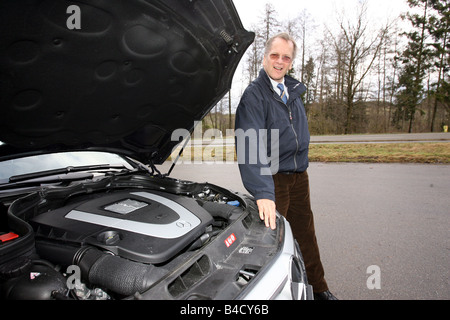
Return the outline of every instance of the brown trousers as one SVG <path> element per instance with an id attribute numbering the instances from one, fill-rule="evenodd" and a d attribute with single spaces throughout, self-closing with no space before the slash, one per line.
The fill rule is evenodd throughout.
<path id="1" fill-rule="evenodd" d="M 327 284 L 324 278 L 324 270 L 321 261 L 315 231 L 313 213 L 311 209 L 310 200 L 309 179 L 306 171 L 302 173 L 287 174 L 279 173 L 273 176 L 275 187 L 276 207 L 279 213 L 287 219 L 291 226 L 294 237 L 299 244 L 304 260 L 309 284 L 313 286 L 313 291 L 317 293 L 328 290 Z"/>

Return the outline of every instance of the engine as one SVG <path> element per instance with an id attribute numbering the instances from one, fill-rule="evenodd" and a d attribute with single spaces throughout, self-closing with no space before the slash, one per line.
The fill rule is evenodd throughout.
<path id="1" fill-rule="evenodd" d="M 55 251 L 61 241 L 80 245 L 89 245 L 107 250 L 115 255 L 137 262 L 156 264 L 164 263 L 170 259 L 205 232 L 206 227 L 212 224 L 213 220 L 212 216 L 193 199 L 154 191 L 142 191 L 130 192 L 126 191 L 102 196 L 97 198 L 68 205 L 42 214 L 32 219 L 30 223 L 36 231 L 37 245 L 40 255 L 44 258 L 48 258 L 66 255 L 62 252 L 55 256 Z"/>
<path id="2" fill-rule="evenodd" d="M 244 210 L 238 207 L 228 198 L 218 194 L 197 193 L 189 196 L 149 189 L 114 188 L 105 192 L 88 192 L 74 196 L 75 192 L 70 193 L 52 192 L 44 195 L 36 193 L 15 202 L 9 209 L 21 219 L 11 219 L 31 230 L 22 230 L 22 243 L 16 242 L 15 258 L 5 262 L 6 256 L 0 257 L 0 296 L 7 299 L 50 299 L 68 297 L 68 287 L 76 299 L 101 299 L 122 298 L 145 291 L 167 274 L 193 250 L 200 248 L 223 229 L 233 216 L 240 216 Z M 75 282 L 70 280 L 73 271 L 74 277 Z M 30 275 L 34 275 L 35 279 L 30 279 Z"/>

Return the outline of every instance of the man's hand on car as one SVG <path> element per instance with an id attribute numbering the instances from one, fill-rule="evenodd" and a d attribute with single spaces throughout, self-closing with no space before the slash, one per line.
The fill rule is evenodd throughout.
<path id="1" fill-rule="evenodd" d="M 270 227 L 273 231 L 276 227 L 276 206 L 274 201 L 267 199 L 260 199 L 256 201 L 257 203 L 259 213 L 261 220 L 264 220 L 266 227 Z"/>

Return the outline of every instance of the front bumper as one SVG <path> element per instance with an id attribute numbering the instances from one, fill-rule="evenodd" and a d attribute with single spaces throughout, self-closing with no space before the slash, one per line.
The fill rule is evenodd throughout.
<path id="1" fill-rule="evenodd" d="M 289 224 L 284 218 L 279 218 L 284 220 L 284 239 L 281 250 L 278 255 L 271 264 L 260 274 L 251 288 L 242 298 L 245 300 L 313 300 L 313 295 L 312 286 L 307 283 L 307 278 L 302 256 L 298 244 L 293 237 L 291 228 Z"/>

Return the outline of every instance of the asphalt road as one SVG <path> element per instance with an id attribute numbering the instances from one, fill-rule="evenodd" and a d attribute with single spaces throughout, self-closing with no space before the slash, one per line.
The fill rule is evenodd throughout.
<path id="1" fill-rule="evenodd" d="M 449 277 L 450 255 L 450 192 L 450 165 L 358 164 L 334 164 L 312 163 L 309 169 L 312 203 L 315 216 L 317 235 L 327 279 L 331 291 L 340 299 L 369 300 L 395 300 L 399 299 L 418 300 L 450 300 L 450 282 Z M 172 177 L 203 182 L 208 181 L 237 191 L 244 192 L 236 164 L 178 164 L 172 172 Z M 161 169 L 166 172 L 169 165 L 164 165 Z"/>
<path id="2" fill-rule="evenodd" d="M 311 144 L 330 143 L 392 143 L 403 142 L 401 143 L 410 142 L 450 142 L 450 132 L 444 133 L 444 132 L 437 133 L 414 133 L 384 134 L 334 135 L 311 136 Z M 192 145 L 207 145 L 216 146 L 221 145 L 234 146 L 234 137 L 219 137 L 211 136 L 206 134 L 202 138 L 201 134 L 197 134 L 191 142 Z"/>
<path id="3" fill-rule="evenodd" d="M 439 132 L 441 133 L 410 133 L 388 134 L 374 134 L 352 135 L 311 136 L 311 144 L 320 143 L 394 143 L 417 142 L 450 142 L 450 133 Z"/>

